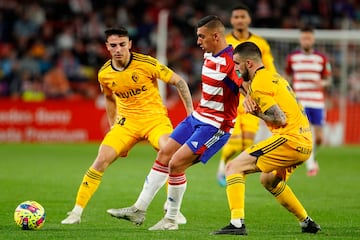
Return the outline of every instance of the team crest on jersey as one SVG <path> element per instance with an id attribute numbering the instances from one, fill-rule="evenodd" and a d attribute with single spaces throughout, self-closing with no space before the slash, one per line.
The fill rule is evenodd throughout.
<path id="1" fill-rule="evenodd" d="M 112 82 L 112 87 L 111 85 L 112 88 L 117 86 L 118 85 L 114 82 Z"/>
<path id="2" fill-rule="evenodd" d="M 132 79 L 136 84 L 137 82 L 139 77 L 137 73 L 135 72 L 133 72 L 132 75 Z"/>

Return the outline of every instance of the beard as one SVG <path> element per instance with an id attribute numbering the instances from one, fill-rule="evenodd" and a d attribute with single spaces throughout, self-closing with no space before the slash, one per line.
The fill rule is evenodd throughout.
<path id="1" fill-rule="evenodd" d="M 244 73 L 241 74 L 243 75 L 241 75 L 243 79 L 245 82 L 249 82 L 250 80 L 250 78 L 248 70 L 246 69 Z"/>

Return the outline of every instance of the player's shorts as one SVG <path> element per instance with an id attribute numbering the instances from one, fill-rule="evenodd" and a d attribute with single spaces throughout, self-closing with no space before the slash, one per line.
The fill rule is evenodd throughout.
<path id="1" fill-rule="evenodd" d="M 242 95 L 240 98 L 240 102 L 237 111 L 237 116 L 236 120 L 232 134 L 234 135 L 238 135 L 245 131 L 247 132 L 251 132 L 255 134 L 258 131 L 259 127 L 260 118 L 257 117 L 249 113 L 245 113 L 245 110 L 243 106 L 244 97 Z"/>
<path id="2" fill-rule="evenodd" d="M 133 118 L 122 118 L 118 119 L 116 124 L 112 128 L 106 135 L 103 140 L 101 144 L 110 146 L 117 152 L 120 157 L 125 157 L 130 149 L 137 143 L 142 140 L 146 140 L 157 150 L 159 150 L 159 140 L 162 135 L 171 133 L 173 129 L 170 119 L 164 115 L 155 116 L 149 117 L 140 117 L 135 119 Z"/>
<path id="3" fill-rule="evenodd" d="M 186 143 L 195 154 L 199 155 L 199 160 L 204 164 L 215 154 L 221 149 L 228 140 L 230 136 L 230 133 L 221 130 L 209 124 L 199 121 L 191 115 L 185 119 L 175 128 L 170 137 L 182 145 Z"/>
<path id="4" fill-rule="evenodd" d="M 310 156 L 312 149 L 311 141 L 306 141 L 302 144 L 301 142 L 297 141 L 289 140 L 286 136 L 278 135 L 274 135 L 244 150 L 251 155 L 257 157 L 257 161 L 256 165 L 261 169 L 261 171 L 266 173 L 274 171 L 274 170 L 279 171 L 278 175 L 283 175 L 285 181 L 287 175 L 291 174 L 295 167 L 301 164 L 307 160 Z"/>
<path id="5" fill-rule="evenodd" d="M 321 108 L 312 108 L 306 107 L 304 108 L 307 115 L 310 123 L 313 125 L 322 126 L 324 125 L 325 117 L 325 110 Z"/>

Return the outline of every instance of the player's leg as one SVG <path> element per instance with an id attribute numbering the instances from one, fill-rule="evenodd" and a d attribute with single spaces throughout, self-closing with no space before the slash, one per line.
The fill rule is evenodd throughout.
<path id="1" fill-rule="evenodd" d="M 228 141 L 230 134 L 216 128 L 210 125 L 206 125 L 191 117 L 193 129 L 192 135 L 185 138 L 182 133 L 176 129 L 172 134 L 172 139 L 168 142 L 178 142 L 181 146 L 172 157 L 169 166 L 169 172 L 168 205 L 168 209 L 163 219 L 162 219 L 148 230 L 174 230 L 178 229 L 177 223 L 175 222 L 175 218 L 179 212 L 184 193 L 186 189 L 187 183 L 185 174 L 185 170 L 194 164 L 198 163 L 200 161 L 205 163 Z"/>
<path id="2" fill-rule="evenodd" d="M 64 219 L 61 223 L 64 224 L 73 224 L 81 222 L 81 216 L 90 199 L 96 191 L 101 182 L 103 174 L 107 168 L 111 163 L 115 161 L 118 156 L 126 156 L 128 150 L 134 145 L 136 141 L 133 137 L 129 136 L 128 131 L 121 126 L 117 124 L 110 130 L 104 138 L 99 148 L 98 154 L 95 160 L 84 176 L 82 181 L 79 187 L 76 199 L 74 208 L 68 213 L 68 217 Z"/>
<path id="3" fill-rule="evenodd" d="M 170 173 L 168 183 L 168 203 L 167 210 L 163 219 L 162 219 L 156 224 L 148 230 L 178 230 L 178 224 L 176 220 L 179 213 L 182 201 L 187 185 L 186 177 L 184 171 L 177 173 Z M 169 164 L 169 169 L 175 169 L 179 167 L 185 169 L 192 165 L 196 157 L 191 150 L 186 144 L 182 146 L 179 143 L 172 139 L 169 139 L 168 147 L 170 147 L 179 149 L 172 157 Z M 177 159 L 179 153 L 181 153 L 181 158 L 187 160 L 178 161 Z M 181 166 L 176 166 L 177 162 L 180 162 Z"/>
<path id="4" fill-rule="evenodd" d="M 257 132 L 259 128 L 259 118 L 256 117 L 250 114 L 246 114 L 243 109 L 244 108 L 239 105 L 237 118 L 232 135 L 227 144 L 223 147 L 219 164 L 217 175 L 218 182 L 220 186 L 225 186 L 226 182 L 225 177 L 225 166 L 228 161 L 237 153 L 241 152 L 253 144 Z"/>
<path id="5" fill-rule="evenodd" d="M 226 190 L 229 208 L 231 212 L 231 217 L 230 224 L 212 233 L 215 234 L 243 235 L 247 235 L 245 224 L 245 186 L 246 174 L 260 171 L 256 166 L 256 162 L 257 158 L 251 155 L 244 150 L 242 153 L 228 163 L 226 169 L 226 177 L 227 185 Z"/>
<path id="6" fill-rule="evenodd" d="M 221 151 L 221 154 L 218 168 L 217 173 L 217 180 L 220 186 L 224 187 L 225 186 L 226 186 L 225 172 L 225 168 L 226 164 L 236 152 L 240 152 L 242 149 L 242 135 L 240 134 L 233 134 L 230 138 L 229 140 L 224 146 Z"/>
<path id="7" fill-rule="evenodd" d="M 166 116 L 155 119 L 143 120 L 146 122 L 142 122 L 142 125 L 146 126 L 142 135 L 147 136 L 147 139 L 154 148 L 160 150 L 154 163 L 144 182 L 143 187 L 135 203 L 130 207 L 115 209 L 108 209 L 107 212 L 111 215 L 120 219 L 128 220 L 138 225 L 142 224 L 145 219 L 145 214 L 150 204 L 157 193 L 164 184 L 168 178 L 168 163 L 172 155 L 177 149 L 172 149 L 167 146 L 169 137 L 169 135 L 173 130 L 169 119 Z"/>
<path id="8" fill-rule="evenodd" d="M 308 215 L 305 209 L 291 189 L 287 184 L 287 180 L 298 165 L 305 161 L 308 157 L 311 151 L 311 147 L 300 145 L 288 140 L 288 141 L 259 158 L 258 163 L 259 168 L 263 170 L 260 176 L 261 183 L 276 199 L 279 203 L 297 218 L 302 228 L 302 232 L 307 232 L 316 233 L 320 228 Z"/>
<path id="9" fill-rule="evenodd" d="M 310 176 L 316 176 L 319 170 L 319 164 L 316 160 L 315 157 L 317 148 L 322 144 L 323 140 L 323 135 L 324 113 L 324 109 L 305 108 L 308 117 L 311 124 L 312 131 L 313 137 L 313 150 L 309 158 L 305 163 L 307 171 L 307 175 Z"/>
<path id="10" fill-rule="evenodd" d="M 301 203 L 291 189 L 287 184 L 285 178 L 278 175 L 284 176 L 289 174 L 292 170 L 291 166 L 290 168 L 272 172 L 268 173 L 261 173 L 261 177 L 260 177 L 262 185 L 273 195 L 280 204 L 290 212 L 297 218 L 299 222 L 303 232 L 315 233 L 320 230 L 320 226 L 313 221 L 307 213 L 305 209 Z"/>

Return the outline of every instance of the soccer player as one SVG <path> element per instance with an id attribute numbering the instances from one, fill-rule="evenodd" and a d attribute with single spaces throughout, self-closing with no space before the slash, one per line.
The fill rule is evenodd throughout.
<path id="1" fill-rule="evenodd" d="M 164 163 L 169 163 L 168 198 L 168 208 L 164 218 L 148 230 L 178 230 L 178 225 L 175 219 L 178 214 L 187 184 L 185 173 L 186 169 L 195 164 L 201 162 L 205 164 L 227 141 L 234 126 L 239 98 L 239 90 L 243 81 L 236 74 L 232 57 L 233 48 L 225 42 L 225 28 L 219 17 L 211 15 L 203 18 L 197 23 L 197 44 L 205 51 L 204 58 L 204 63 L 202 69 L 202 96 L 199 104 L 193 113 L 181 122 L 173 131 L 165 147 L 158 152 L 157 161 Z M 117 213 L 127 220 L 133 214 L 128 212 L 137 212 L 137 208 L 132 207 L 128 208 L 118 209 Z M 141 201 L 143 193 L 141 193 L 137 201 Z"/>
<path id="2" fill-rule="evenodd" d="M 308 159 L 312 150 L 312 135 L 309 122 L 302 106 L 296 99 L 295 94 L 287 81 L 278 74 L 266 70 L 261 59 L 261 51 L 254 43 L 244 42 L 235 48 L 233 57 L 235 64 L 235 69 L 241 73 L 244 81 L 250 81 L 250 88 L 244 102 L 245 111 L 254 115 L 264 120 L 272 134 L 269 138 L 249 147 L 228 163 L 226 169 L 226 179 L 227 185 L 226 189 L 229 206 L 231 213 L 231 220 L 229 225 L 212 234 L 220 234 L 247 235 L 244 221 L 245 217 L 245 185 L 246 175 L 261 171 L 260 180 L 262 184 L 276 199 L 279 203 L 296 216 L 304 233 L 315 233 L 320 230 L 320 226 L 311 219 L 300 202 L 287 184 L 287 180 L 296 167 Z"/>
<path id="3" fill-rule="evenodd" d="M 324 92 L 325 88 L 330 86 L 331 82 L 331 67 L 328 58 L 322 53 L 314 49 L 315 39 L 313 28 L 306 26 L 300 30 L 300 35 L 299 40 L 301 49 L 294 51 L 287 56 L 285 71 L 287 75 L 287 79 L 291 82 L 293 88 L 298 98 L 304 107 L 312 127 L 314 141 L 313 150 L 308 161 L 306 161 L 307 175 L 309 176 L 313 176 L 317 175 L 319 168 L 318 162 L 314 159 L 315 151 L 323 142 L 323 127 L 325 119 L 325 103 Z"/>
<path id="4" fill-rule="evenodd" d="M 153 57 L 130 51 L 132 44 L 127 29 L 121 27 L 105 30 L 107 49 L 111 55 L 111 59 L 106 62 L 98 72 L 98 80 L 105 98 L 107 116 L 111 127 L 100 145 L 97 157 L 84 176 L 78 191 L 74 208 L 61 223 L 66 224 L 80 223 L 83 211 L 100 184 L 103 174 L 109 165 L 110 165 L 120 157 L 126 157 L 131 148 L 139 141 L 146 140 L 157 150 L 163 148 L 170 134 L 173 130 L 171 122 L 167 115 L 167 111 L 162 102 L 158 88 L 157 78 L 176 87 L 183 102 L 188 116 L 193 110 L 193 104 L 189 89 L 184 79 Z M 168 177 L 167 165 L 155 160 L 145 183 L 145 187 L 149 185 L 163 186 Z M 136 223 L 141 224 L 145 218 L 143 214 L 140 219 L 135 219 Z M 139 203 L 139 209 L 145 212 L 144 203 Z M 143 201 L 152 201 L 147 198 Z"/>
<path id="5" fill-rule="evenodd" d="M 217 172 L 217 179 L 220 186 L 225 186 L 226 182 L 225 177 L 225 166 L 232 156 L 242 151 L 253 144 L 257 132 L 259 128 L 260 119 L 250 114 L 246 114 L 242 104 L 244 96 L 240 94 L 240 101 L 238 109 L 238 114 L 234 128 L 234 130 L 228 142 L 226 143 L 221 152 L 220 160 Z M 231 15 L 230 22 L 232 26 L 232 31 L 226 35 L 226 39 L 227 43 L 232 45 L 234 48 L 241 43 L 247 41 L 255 43 L 259 48 L 262 53 L 262 60 L 266 69 L 273 72 L 277 72 L 273 62 L 273 58 L 269 44 L 264 38 L 250 32 L 249 29 L 251 22 L 250 10 L 245 4 L 240 4 L 233 8 Z"/>

